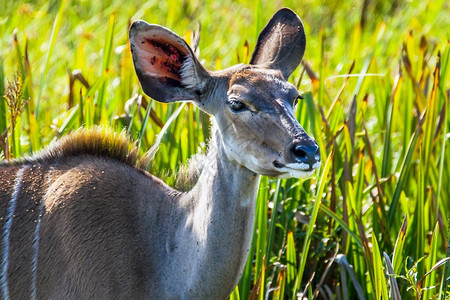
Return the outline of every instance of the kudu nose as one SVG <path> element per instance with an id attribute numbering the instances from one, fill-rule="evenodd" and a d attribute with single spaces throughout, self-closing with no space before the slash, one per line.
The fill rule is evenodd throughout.
<path id="1" fill-rule="evenodd" d="M 315 164 L 320 161 L 320 150 L 317 143 L 315 142 L 306 144 L 301 142 L 297 142 L 293 144 L 292 148 L 292 152 L 297 162 L 302 163 L 308 164 L 310 169 L 313 169 Z"/>

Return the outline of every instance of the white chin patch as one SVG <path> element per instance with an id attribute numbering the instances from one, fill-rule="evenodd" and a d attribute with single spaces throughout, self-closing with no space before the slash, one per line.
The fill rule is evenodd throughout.
<path id="1" fill-rule="evenodd" d="M 278 168 L 278 170 L 285 173 L 277 177 L 282 178 L 287 178 L 291 177 L 296 178 L 303 178 L 311 176 L 318 167 L 320 167 L 321 163 L 317 162 L 312 166 L 312 170 L 309 170 L 309 165 L 304 163 L 302 163 L 288 164 L 280 168 Z"/>
<path id="2" fill-rule="evenodd" d="M 277 177 L 280 178 L 302 178 L 309 177 L 313 174 L 315 170 L 306 171 L 300 170 L 294 170 L 290 169 L 290 170 L 283 168 L 278 169 L 281 171 L 283 171 L 287 172 Z"/>

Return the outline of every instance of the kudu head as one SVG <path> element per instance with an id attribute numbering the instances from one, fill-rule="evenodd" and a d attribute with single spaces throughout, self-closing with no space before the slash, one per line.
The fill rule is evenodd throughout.
<path id="1" fill-rule="evenodd" d="M 310 175 L 320 164 L 319 148 L 316 142 L 308 136 L 294 116 L 294 107 L 300 95 L 295 87 L 286 80 L 299 64 L 303 56 L 306 43 L 303 25 L 298 16 L 290 9 L 284 8 L 275 14 L 260 34 L 249 65 L 239 64 L 223 71 L 209 72 L 205 70 L 185 41 L 176 34 L 166 28 L 141 21 L 134 22 L 130 29 L 129 35 L 135 70 L 145 93 L 157 101 L 164 102 L 191 100 L 195 102 L 199 108 L 214 116 L 227 158 L 258 174 L 279 177 L 304 177 Z"/>

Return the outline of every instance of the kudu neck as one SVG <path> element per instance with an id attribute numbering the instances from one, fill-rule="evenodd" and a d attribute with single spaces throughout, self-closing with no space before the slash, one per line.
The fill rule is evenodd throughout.
<path id="1" fill-rule="evenodd" d="M 225 146 L 220 131 L 217 127 L 217 125 L 213 125 L 212 132 L 212 136 L 209 144 L 209 148 L 203 162 L 203 168 L 198 181 L 191 192 L 198 193 L 204 193 L 209 192 L 212 199 L 216 198 L 215 195 L 218 191 L 220 194 L 227 193 L 236 201 L 242 206 L 246 206 L 255 201 L 257 188 L 259 184 L 260 175 L 256 174 L 228 157 L 224 148 Z"/>
<path id="2" fill-rule="evenodd" d="M 198 181 L 193 189 L 183 195 L 180 204 L 186 219 L 175 227 L 173 238 L 174 252 L 164 254 L 169 262 L 166 267 L 171 272 L 178 270 L 184 270 L 176 280 L 179 292 L 190 290 L 188 298 L 196 298 L 204 286 L 214 287 L 208 297 L 215 298 L 227 297 L 224 292 L 228 295 L 239 281 L 249 253 L 254 224 L 255 202 L 260 176 L 233 161 L 229 160 L 226 155 L 219 131 L 214 129 L 208 152 L 204 160 L 204 167 Z"/>

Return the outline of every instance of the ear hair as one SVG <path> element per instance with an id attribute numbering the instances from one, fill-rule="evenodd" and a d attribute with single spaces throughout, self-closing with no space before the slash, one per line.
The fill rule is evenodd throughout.
<path id="1" fill-rule="evenodd" d="M 180 70 L 180 72 L 181 82 L 184 87 L 191 90 L 196 90 L 201 93 L 205 91 L 204 90 L 206 83 L 205 81 L 200 79 L 202 77 L 198 73 L 193 59 L 185 59 Z"/>
<path id="2" fill-rule="evenodd" d="M 166 28 L 161 26 L 147 23 L 143 21 L 135 21 L 130 28 L 129 35 L 132 54 L 135 70 L 144 92 L 155 100 L 162 102 L 168 102 L 188 100 L 193 100 L 199 102 L 209 76 L 208 72 L 204 69 L 193 53 L 191 49 L 183 39 L 173 32 Z"/>

